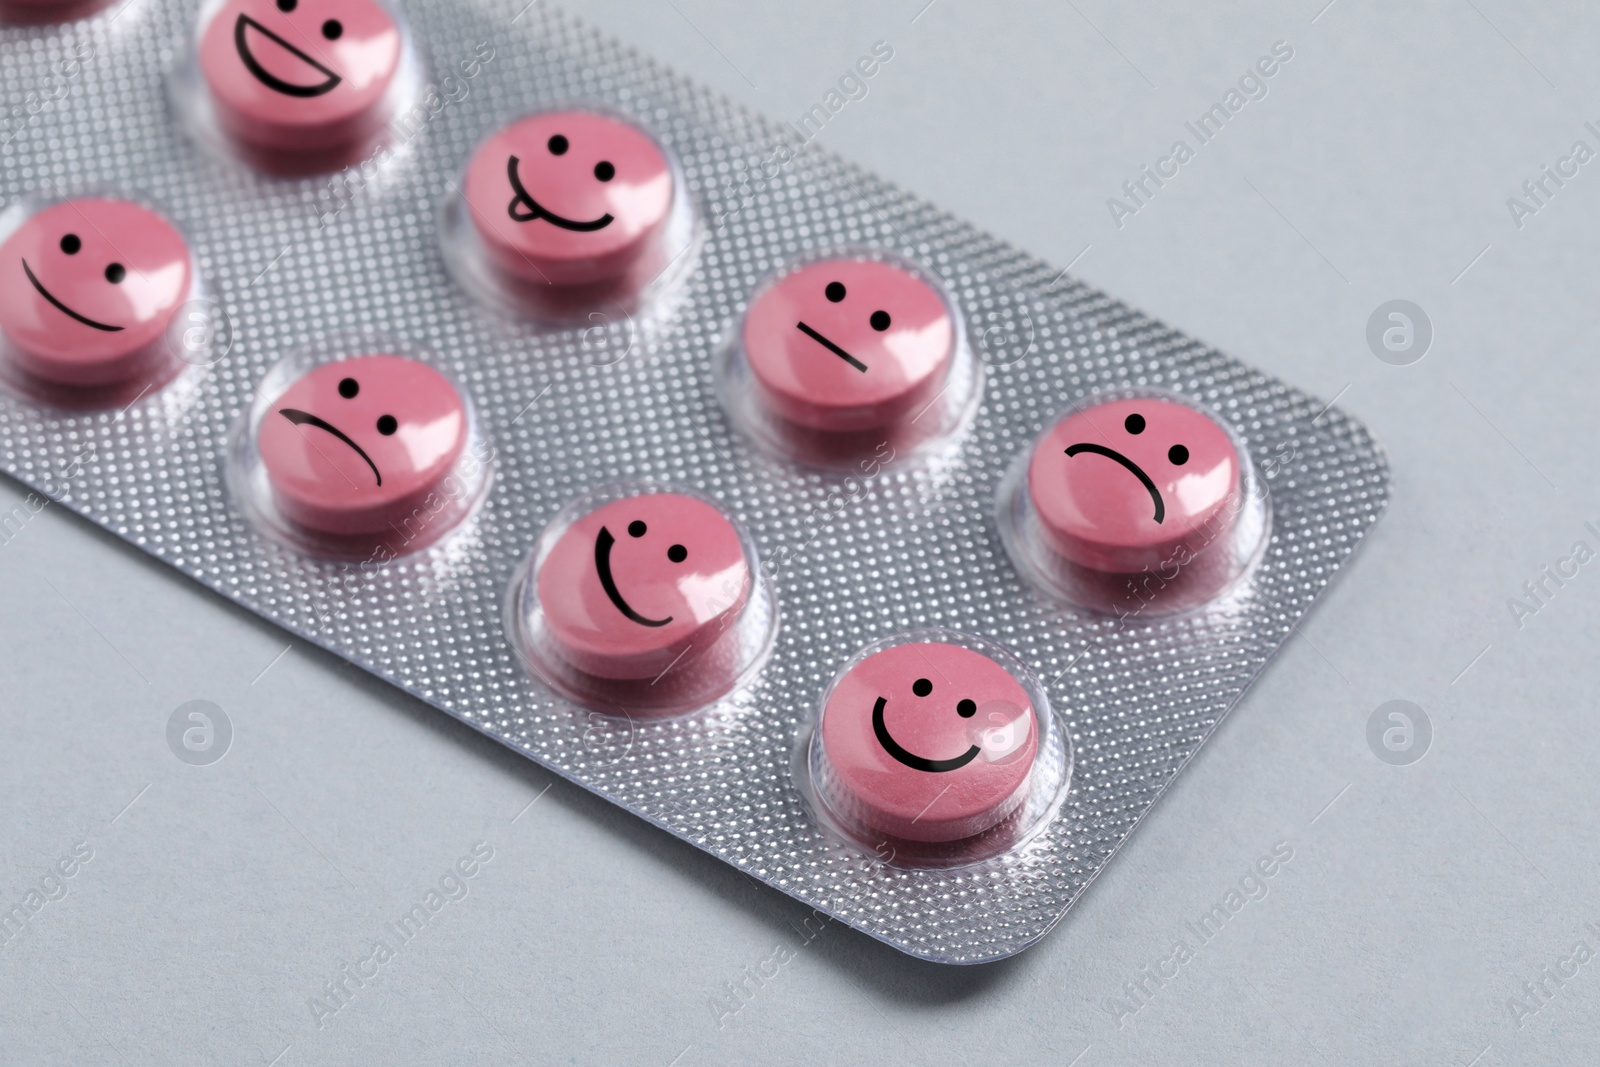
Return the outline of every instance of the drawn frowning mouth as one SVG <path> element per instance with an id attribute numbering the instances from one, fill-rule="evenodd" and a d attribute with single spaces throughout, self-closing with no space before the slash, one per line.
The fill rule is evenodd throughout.
<path id="1" fill-rule="evenodd" d="M 359 455 L 373 471 L 377 485 L 381 487 L 382 483 L 381 474 L 371 458 L 353 439 L 337 428 L 319 417 L 299 409 L 285 408 L 278 412 L 296 426 L 309 425 L 329 433 L 347 445 Z"/>
<path id="2" fill-rule="evenodd" d="M 1164 501 L 1158 489 L 1149 476 L 1136 464 L 1124 455 L 1104 446 L 1092 443 L 1077 443 L 1065 449 L 1065 453 L 1069 458 L 1082 453 L 1101 455 L 1114 460 L 1136 476 L 1148 491 L 1154 503 L 1154 520 L 1158 525 L 1163 523 L 1165 512 Z"/>

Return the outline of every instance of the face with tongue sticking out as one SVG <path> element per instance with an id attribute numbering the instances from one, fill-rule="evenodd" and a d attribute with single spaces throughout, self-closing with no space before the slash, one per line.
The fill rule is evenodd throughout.
<path id="1" fill-rule="evenodd" d="M 391 14 L 374 0 L 229 0 L 212 18 L 201 37 L 200 66 L 222 124 L 233 135 L 256 144 L 295 149 L 327 148 L 360 140 L 381 128 L 389 120 L 388 93 L 401 64 L 401 31 Z"/>

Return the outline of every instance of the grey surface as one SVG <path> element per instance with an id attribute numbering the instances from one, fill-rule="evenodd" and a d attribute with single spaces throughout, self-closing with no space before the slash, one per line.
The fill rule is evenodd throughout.
<path id="1" fill-rule="evenodd" d="M 674 2 L 576 8 L 676 67 L 779 119 L 805 112 L 876 38 L 893 42 L 897 58 L 823 132 L 829 146 L 1053 262 L 1088 280 L 1309 391 L 1342 398 L 1391 448 L 1394 502 L 1353 566 L 1063 926 L 1013 962 L 962 971 L 916 963 L 844 930 L 801 927 L 807 911 L 329 657 L 310 651 L 81 522 L 47 508 L 1 546 L 5 828 L 0 901 L 14 902 L 80 840 L 95 857 L 0 955 L 0 1053 L 7 1062 L 626 1062 L 1182 1062 L 1567 1063 L 1594 1060 L 1596 960 L 1546 980 L 1589 932 L 1593 877 L 1592 564 L 1519 627 L 1506 603 L 1600 519 L 1584 480 L 1595 452 L 1593 344 L 1593 163 L 1518 230 L 1504 201 L 1587 133 L 1599 25 L 1575 5 L 1334 3 L 1212 11 L 972 4 L 825 5 L 753 17 L 741 5 Z M 305 1002 L 481 838 L 496 850 L 470 889 L 319 1030 Z M 1147 207 L 1115 229 L 1104 202 L 1280 38 L 1296 57 Z M 1265 885 L 1120 1027 L 1107 1006 L 1281 841 L 1295 854 Z M 1408 368 L 1380 363 L 1364 342 L 1368 313 L 1393 297 L 1420 303 L 1437 330 L 1427 358 Z M 182 763 L 166 746 L 168 715 L 194 697 L 217 701 L 234 723 L 232 750 L 210 767 Z M 1433 720 L 1432 750 L 1409 767 L 1380 762 L 1366 744 L 1368 716 L 1394 698 L 1415 700 Z M 763 986 L 745 977 L 782 946 L 790 953 Z M 752 990 L 735 1013 L 726 983 Z"/>

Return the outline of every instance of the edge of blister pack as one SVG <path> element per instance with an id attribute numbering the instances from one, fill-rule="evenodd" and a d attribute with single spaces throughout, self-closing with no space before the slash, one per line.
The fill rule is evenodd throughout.
<path id="1" fill-rule="evenodd" d="M 1388 458 L 1361 423 L 991 237 L 772 121 L 757 117 L 556 9 L 515 0 L 413 0 L 405 10 L 423 71 L 445 72 L 378 162 L 319 177 L 275 178 L 219 161 L 171 109 L 159 83 L 164 55 L 180 55 L 195 31 L 193 0 L 144 0 L 67 25 L 0 29 L 0 103 L 37 93 L 48 105 L 7 126 L 0 200 L 9 205 L 47 182 L 112 181 L 147 192 L 184 232 L 221 308 L 225 356 L 120 410 L 65 414 L 0 391 L 0 469 L 203 584 L 833 919 L 914 957 L 949 964 L 977 964 L 1020 953 L 1061 921 L 1350 558 L 1388 500 Z M 594 487 L 632 479 L 679 484 L 719 502 L 748 529 L 783 621 L 769 659 L 725 699 L 691 714 L 651 719 L 600 714 L 552 695 L 527 672 L 506 630 L 507 591 L 550 516 Z M 833 834 L 816 820 L 794 773 L 815 708 L 841 663 L 885 636 L 933 627 L 979 635 L 1008 649 L 1041 683 L 1074 756 L 1066 795 L 1017 846 L 973 864 L 915 865 Z M 996 497 L 1007 468 L 1072 400 L 1126 388 L 1167 390 L 1210 409 L 1247 452 L 1271 506 L 1270 532 L 1246 575 L 1216 598 L 1176 614 L 1083 612 L 1037 590 L 1010 563 L 996 519 Z M 262 535 L 232 499 L 225 474 L 230 435 L 272 365 L 321 337 L 377 331 L 427 349 L 470 401 L 494 449 L 494 480 L 459 534 L 377 566 L 318 558 Z M 596 307 L 608 327 L 531 325 L 488 308 L 453 280 L 439 244 L 438 205 L 475 144 L 519 114 L 573 100 L 600 100 L 638 121 L 673 156 L 706 223 L 692 271 L 644 324 Z M 881 453 L 849 473 L 797 465 L 756 445 L 733 423 L 718 396 L 711 356 L 761 280 L 807 254 L 860 245 L 885 250 L 929 271 L 965 318 L 985 384 L 976 412 L 949 446 L 911 457 Z"/>

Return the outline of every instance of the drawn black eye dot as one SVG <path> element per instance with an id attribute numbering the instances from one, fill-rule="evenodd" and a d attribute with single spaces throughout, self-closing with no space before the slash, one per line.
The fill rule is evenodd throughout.
<path id="1" fill-rule="evenodd" d="M 970 718 L 974 716 L 977 710 L 977 706 L 975 702 L 969 698 L 964 698 L 957 704 L 957 714 L 964 718 Z"/>
<path id="2" fill-rule="evenodd" d="M 1125 420 L 1125 428 L 1128 433 L 1135 435 L 1142 433 L 1146 427 L 1146 421 L 1143 416 L 1137 413 L 1132 413 Z"/>
<path id="3" fill-rule="evenodd" d="M 628 532 L 631 537 L 638 538 L 643 536 L 647 531 L 647 526 L 645 522 L 641 520 L 633 520 L 628 527 Z"/>
<path id="4" fill-rule="evenodd" d="M 551 137 L 547 143 L 548 150 L 554 155 L 559 156 L 564 154 L 568 151 L 569 145 L 569 141 L 564 135 L 556 134 Z"/>
<path id="5" fill-rule="evenodd" d="M 281 12 L 288 13 L 294 11 L 297 6 L 297 0 L 277 0 L 276 5 Z"/>
<path id="6" fill-rule="evenodd" d="M 68 233 L 61 238 L 60 243 L 61 251 L 68 255 L 73 255 L 80 251 L 82 244 L 81 240 L 76 234 Z"/>
<path id="7" fill-rule="evenodd" d="M 1186 463 L 1189 457 L 1189 452 L 1185 446 L 1179 444 L 1171 447 L 1168 453 L 1168 457 L 1171 463 L 1181 466 Z"/>
<path id="8" fill-rule="evenodd" d="M 833 281 L 828 284 L 825 289 L 825 296 L 831 302 L 837 303 L 843 301 L 846 295 L 846 288 L 841 282 Z"/>
<path id="9" fill-rule="evenodd" d="M 870 324 L 874 330 L 881 332 L 886 331 L 889 327 L 891 323 L 891 317 L 886 311 L 880 310 L 876 310 L 871 316 L 869 320 Z"/>
<path id="10" fill-rule="evenodd" d="M 603 182 L 609 182 L 615 175 L 615 167 L 608 161 L 600 161 L 594 168 L 594 174 L 597 179 Z"/>
<path id="11" fill-rule="evenodd" d="M 913 682 L 912 689 L 913 693 L 919 697 L 927 697 L 931 692 L 933 687 L 931 681 L 925 678 L 920 678 Z"/>
<path id="12" fill-rule="evenodd" d="M 397 419 L 392 415 L 386 414 L 379 417 L 377 421 L 376 427 L 381 435 L 388 436 L 393 434 L 397 431 L 398 425 Z"/>
<path id="13" fill-rule="evenodd" d="M 684 545 L 678 544 L 671 545 L 667 552 L 667 556 L 670 561 L 674 563 L 681 563 L 687 558 L 687 551 Z"/>
<path id="14" fill-rule="evenodd" d="M 342 23 L 335 19 L 329 19 L 322 24 L 321 31 L 324 37 L 330 41 L 336 40 L 342 35 L 343 29 Z"/>
<path id="15" fill-rule="evenodd" d="M 106 267 L 104 274 L 107 281 L 113 284 L 117 284 L 124 280 L 126 273 L 126 269 L 122 264 L 113 262 Z"/>
<path id="16" fill-rule="evenodd" d="M 346 399 L 351 399 L 357 396 L 359 392 L 359 384 L 357 380 L 351 377 L 346 377 L 341 380 L 338 385 L 338 391 L 341 396 Z"/>

